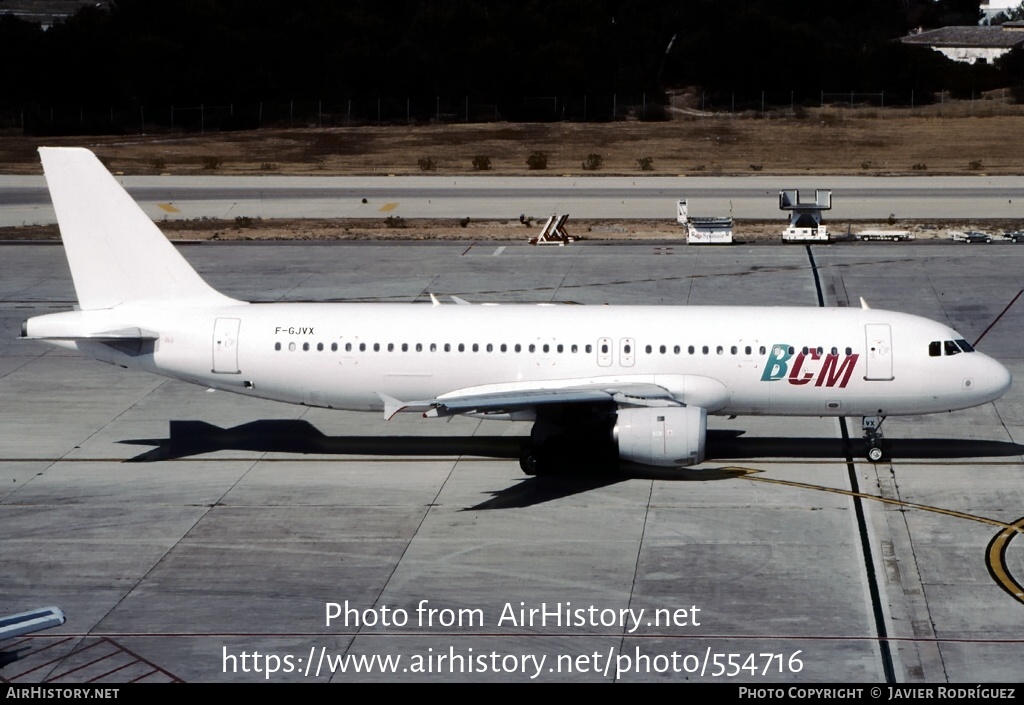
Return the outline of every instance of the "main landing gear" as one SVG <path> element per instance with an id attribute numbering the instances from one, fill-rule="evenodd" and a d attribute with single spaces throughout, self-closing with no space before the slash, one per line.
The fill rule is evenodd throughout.
<path id="1" fill-rule="evenodd" d="M 529 442 L 524 442 L 520 454 L 520 466 L 525 474 L 531 476 L 551 474 L 592 474 L 596 471 L 615 469 L 618 465 L 618 450 L 612 439 L 612 427 L 615 421 L 614 407 L 592 406 L 578 407 L 569 406 L 548 408 L 539 413 L 531 431 Z"/>
<path id="2" fill-rule="evenodd" d="M 530 444 L 524 444 L 520 457 L 520 466 L 525 475 L 531 476 L 535 476 L 539 474 L 545 469 L 545 465 L 536 450 Z"/>
<path id="3" fill-rule="evenodd" d="M 874 463 L 880 462 L 884 457 L 884 452 L 882 448 L 882 442 L 883 434 L 881 428 L 882 424 L 885 420 L 885 416 L 865 416 L 862 420 L 862 429 L 867 447 L 866 455 L 868 460 Z"/>

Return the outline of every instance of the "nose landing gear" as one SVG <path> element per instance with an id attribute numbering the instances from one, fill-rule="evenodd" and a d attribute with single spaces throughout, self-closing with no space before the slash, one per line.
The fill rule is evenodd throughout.
<path id="1" fill-rule="evenodd" d="M 866 455 L 868 460 L 874 463 L 882 461 L 885 455 L 882 445 L 883 434 L 881 428 L 882 424 L 885 420 L 885 416 L 866 416 L 862 418 L 862 429 L 867 447 Z"/>

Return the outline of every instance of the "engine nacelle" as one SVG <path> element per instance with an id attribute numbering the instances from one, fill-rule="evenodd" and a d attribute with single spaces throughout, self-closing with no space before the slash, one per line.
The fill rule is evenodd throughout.
<path id="1" fill-rule="evenodd" d="M 641 464 L 666 467 L 678 467 L 698 464 L 704 460 L 707 422 L 707 410 L 700 407 L 682 407 L 631 408 L 619 410 L 613 432 L 620 457 Z"/>

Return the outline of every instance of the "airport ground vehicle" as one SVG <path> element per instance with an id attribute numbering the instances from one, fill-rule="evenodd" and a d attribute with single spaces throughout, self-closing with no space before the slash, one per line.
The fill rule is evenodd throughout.
<path id="1" fill-rule="evenodd" d="M 950 231 L 949 238 L 954 241 L 968 243 L 966 244 L 982 243 L 987 244 L 992 242 L 993 238 L 990 234 L 978 231 Z"/>

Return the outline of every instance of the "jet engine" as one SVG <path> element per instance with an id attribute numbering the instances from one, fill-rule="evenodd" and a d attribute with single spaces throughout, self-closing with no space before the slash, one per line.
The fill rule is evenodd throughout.
<path id="1" fill-rule="evenodd" d="M 704 460 L 707 419 L 707 410 L 700 407 L 689 406 L 685 407 L 656 407 L 619 409 L 612 432 L 620 458 L 642 464 L 666 467 L 676 467 L 698 464 Z"/>

